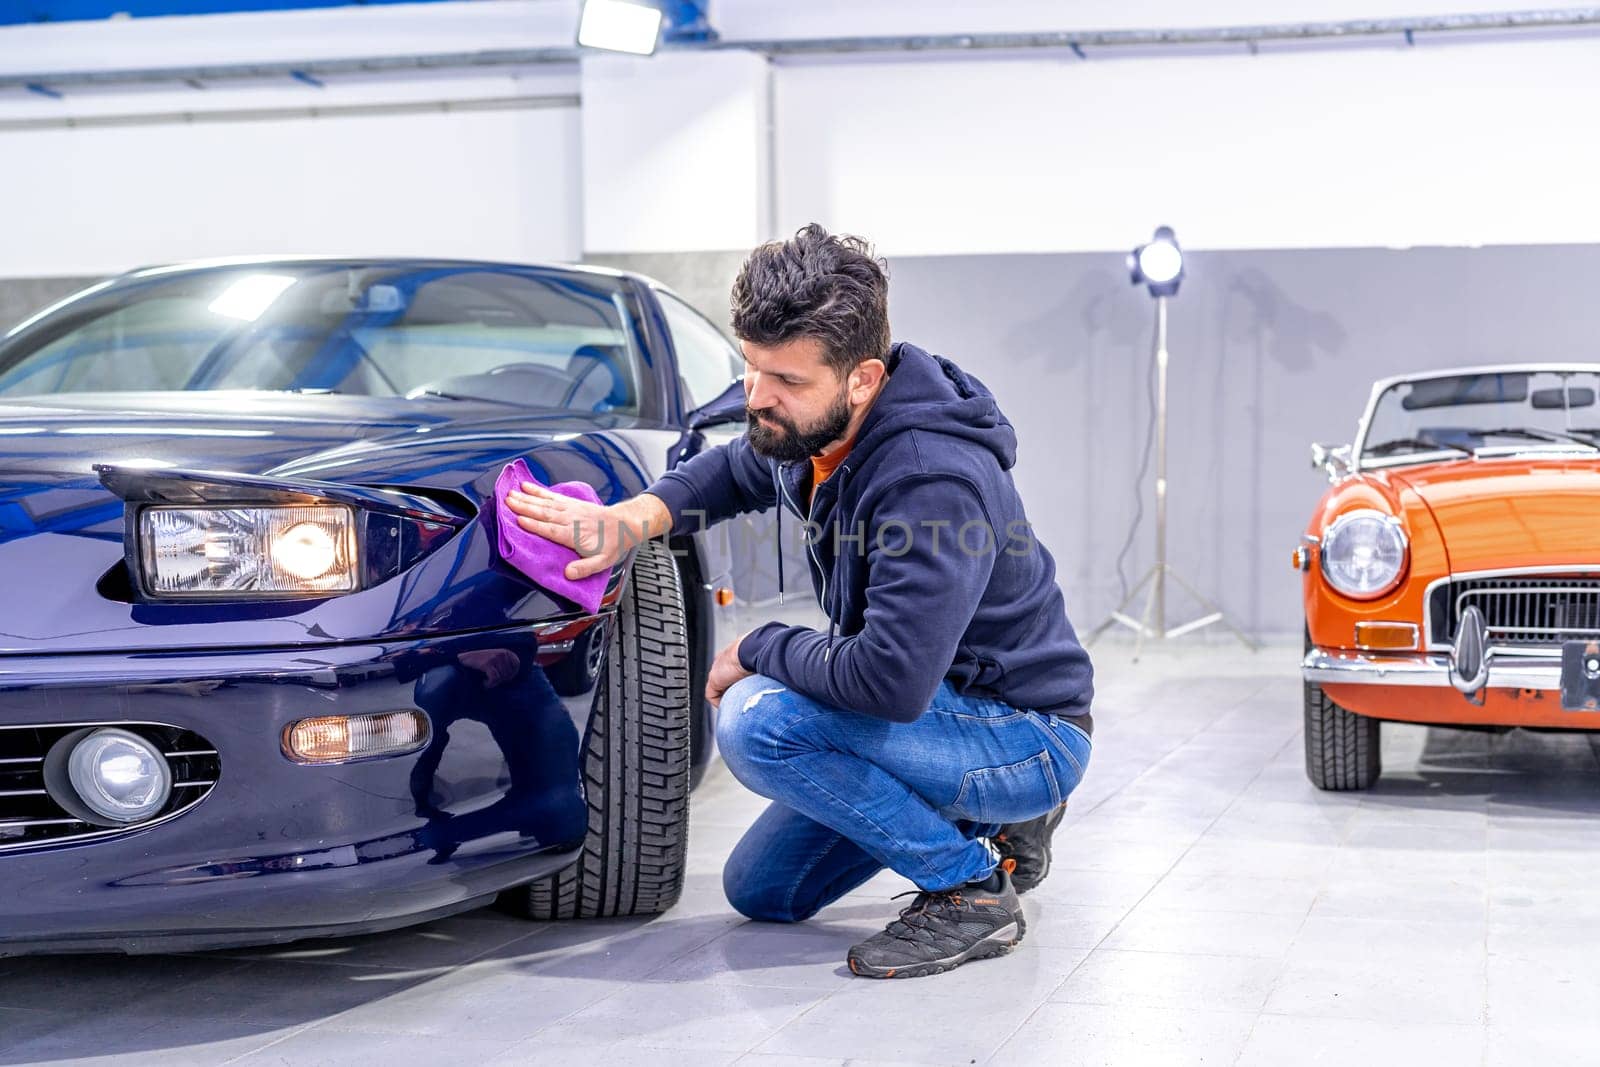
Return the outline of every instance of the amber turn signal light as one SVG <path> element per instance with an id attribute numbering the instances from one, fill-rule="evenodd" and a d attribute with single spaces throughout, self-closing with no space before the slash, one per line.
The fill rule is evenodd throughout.
<path id="1" fill-rule="evenodd" d="M 1395 622 L 1360 622 L 1355 625 L 1355 643 L 1358 648 L 1369 650 L 1415 650 L 1419 644 L 1419 632 L 1416 624 Z"/>
<path id="2" fill-rule="evenodd" d="M 734 603 L 735 597 L 734 590 L 729 587 L 718 587 L 714 593 L 716 605 L 724 607 L 729 606 Z"/>
<path id="3" fill-rule="evenodd" d="M 285 755 L 296 762 L 310 764 L 340 763 L 359 759 L 398 755 L 418 750 L 428 742 L 430 721 L 421 711 L 398 711 L 385 713 L 350 716 L 324 716 L 300 720 L 284 730 L 282 745 Z"/>

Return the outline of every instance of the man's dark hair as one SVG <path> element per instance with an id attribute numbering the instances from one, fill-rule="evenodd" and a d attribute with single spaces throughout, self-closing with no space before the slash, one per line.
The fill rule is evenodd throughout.
<path id="1" fill-rule="evenodd" d="M 764 346 L 778 345 L 801 336 L 815 337 L 824 343 L 828 363 L 841 377 L 865 359 L 886 357 L 891 343 L 887 309 L 887 277 L 885 264 L 873 256 L 871 244 L 857 236 L 832 235 L 814 222 L 799 230 L 791 240 L 769 242 L 754 250 L 743 264 L 732 290 L 732 328 L 740 339 Z"/>

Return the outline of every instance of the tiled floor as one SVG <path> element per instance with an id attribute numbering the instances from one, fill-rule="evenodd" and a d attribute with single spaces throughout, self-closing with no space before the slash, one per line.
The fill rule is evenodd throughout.
<path id="1" fill-rule="evenodd" d="M 1296 650 L 1284 645 L 1253 655 L 1225 645 L 1191 644 L 1130 663 L 1126 646 L 1101 647 L 1095 756 L 1057 840 L 1057 869 L 1027 901 L 1029 936 L 1013 955 L 930 979 L 890 983 L 852 979 L 841 965 L 846 946 L 881 926 L 902 883 L 886 875 L 801 928 L 745 924 L 721 899 L 720 861 L 761 804 L 718 769 L 695 797 L 690 878 L 683 904 L 659 919 L 533 926 L 487 911 L 405 932 L 272 950 L 177 957 L 0 960 L 0 1064 L 86 1060 L 108 1063 L 593 1063 L 818 1065 L 857 1062 L 937 1064 L 1537 1064 L 1599 1062 L 1600 766 L 1587 735 L 1492 735 L 1405 727 L 1385 730 L 1385 779 L 1368 794 L 1319 794 L 1303 778 Z"/>

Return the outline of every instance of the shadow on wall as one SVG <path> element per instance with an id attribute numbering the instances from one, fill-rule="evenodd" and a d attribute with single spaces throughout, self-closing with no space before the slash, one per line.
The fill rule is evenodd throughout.
<path id="1" fill-rule="evenodd" d="M 1210 473 L 1228 495 L 1229 507 L 1217 507 L 1211 512 L 1212 570 L 1220 580 L 1218 592 L 1225 589 L 1236 622 L 1251 633 L 1273 628 L 1271 614 L 1263 604 L 1262 567 L 1253 561 L 1270 560 L 1282 537 L 1259 522 L 1244 525 L 1242 545 L 1231 539 L 1229 511 L 1262 517 L 1267 512 L 1268 458 L 1277 441 L 1270 440 L 1275 411 L 1269 410 L 1279 396 L 1273 386 L 1282 380 L 1307 377 L 1320 368 L 1332 368 L 1347 346 L 1348 334 L 1335 315 L 1299 304 L 1261 269 L 1249 267 L 1224 275 L 1216 342 L 1210 349 L 1218 365 L 1212 377 L 1211 402 L 1213 412 L 1234 414 L 1234 426 L 1226 415 L 1213 423 L 1211 455 L 1216 462 Z M 1273 538 L 1270 544 L 1263 544 L 1263 533 Z"/>
<path id="2" fill-rule="evenodd" d="M 1094 483 L 1089 494 L 1103 506 L 1071 507 L 1065 493 L 1048 503 L 1036 498 L 1024 499 L 1032 520 L 1041 530 L 1068 521 L 1077 528 L 1077 542 L 1087 546 L 1105 540 L 1105 523 L 1122 530 L 1131 525 L 1147 491 L 1145 481 L 1135 485 L 1095 477 L 1120 467 L 1113 457 L 1143 449 L 1147 422 L 1133 414 L 1154 403 L 1147 397 L 1154 380 L 1139 370 L 1148 360 L 1152 326 L 1145 309 L 1128 299 L 1126 278 L 1113 269 L 1095 269 L 1078 276 L 1058 299 L 1043 305 L 1031 316 L 1005 326 L 1000 345 L 1013 374 L 1045 387 L 1028 392 L 1028 402 L 1012 421 L 1029 413 L 1060 426 L 1061 438 L 1029 439 L 1019 427 L 1021 463 L 1043 461 L 1053 472 L 1049 480 L 1059 487 L 1060 475 L 1069 470 L 1089 471 Z M 1057 563 L 1065 587 L 1082 588 L 1107 582 L 1100 553 L 1079 553 L 1064 558 L 1058 553 Z M 1016 389 L 1006 382 L 987 381 L 1010 413 Z M 1133 576 L 1116 560 L 1118 603 L 1125 597 Z M 1118 427 L 1107 426 L 1104 414 L 1109 404 L 1131 415 Z M 1121 550 L 1121 542 L 1110 546 L 1113 554 Z M 1077 329 L 1061 328 L 1071 322 Z"/>

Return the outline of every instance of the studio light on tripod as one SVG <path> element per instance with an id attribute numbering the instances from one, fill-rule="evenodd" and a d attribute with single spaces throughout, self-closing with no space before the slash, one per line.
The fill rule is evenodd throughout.
<path id="1" fill-rule="evenodd" d="M 1152 240 L 1135 248 L 1128 256 L 1128 265 L 1133 285 L 1145 284 L 1153 297 L 1175 296 L 1184 277 L 1183 256 L 1172 227 L 1160 226 L 1154 233 Z"/>
<path id="2" fill-rule="evenodd" d="M 1227 626 L 1248 648 L 1256 645 L 1213 604 L 1171 566 L 1167 559 L 1168 527 L 1167 417 L 1168 411 L 1168 331 L 1169 299 L 1177 294 L 1185 273 L 1184 257 L 1172 227 L 1157 227 L 1150 241 L 1136 247 L 1126 258 L 1132 284 L 1145 286 L 1155 301 L 1156 318 L 1154 342 L 1155 384 L 1156 396 L 1154 426 L 1156 457 L 1155 498 L 1155 562 L 1117 608 L 1088 638 L 1091 643 L 1113 624 L 1129 628 L 1138 635 L 1134 653 L 1136 660 L 1146 639 L 1162 641 L 1192 633 L 1217 623 Z M 1177 626 L 1168 627 L 1167 579 L 1172 579 L 1206 612 L 1199 617 Z M 1145 589 L 1149 588 L 1142 614 L 1137 618 L 1128 613 L 1133 603 Z"/>

